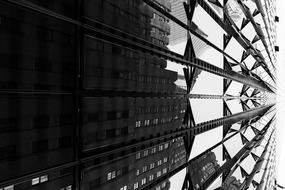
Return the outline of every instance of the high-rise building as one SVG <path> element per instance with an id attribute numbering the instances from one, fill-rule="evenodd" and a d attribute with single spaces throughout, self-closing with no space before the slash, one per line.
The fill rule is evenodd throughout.
<path id="1" fill-rule="evenodd" d="M 188 169 L 190 173 L 192 182 L 194 189 L 198 189 L 202 183 L 208 179 L 219 167 L 219 165 L 216 159 L 216 157 L 214 153 L 212 152 L 208 152 L 208 153 L 204 155 L 198 159 L 191 163 L 191 164 Z"/>
<path id="2" fill-rule="evenodd" d="M 275 129 L 276 55 L 275 0 L 253 1 L 229 0 L 224 2 L 212 0 L 52 0 L 47 1 L 27 0 L 1 0 L 0 5 L 0 59 L 0 190 L 147 190 L 171 190 L 176 188 L 175 183 L 181 183 L 184 189 L 268 189 L 275 187 Z M 172 49 L 174 45 L 183 46 L 184 54 L 178 53 Z M 183 90 L 176 84 L 180 79 L 187 85 Z M 177 65 L 176 71 L 168 68 L 169 64 Z M 178 181 L 173 180 L 174 175 L 179 177 Z M 218 66 L 219 58 L 223 64 Z"/>
<path id="3" fill-rule="evenodd" d="M 241 182 L 234 177 L 232 176 L 231 176 L 225 180 L 223 184 L 222 189 L 227 190 L 225 189 L 230 190 L 238 190 L 240 188 L 241 184 Z"/>

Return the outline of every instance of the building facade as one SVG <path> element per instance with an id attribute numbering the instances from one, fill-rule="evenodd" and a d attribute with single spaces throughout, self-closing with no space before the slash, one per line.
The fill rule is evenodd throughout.
<path id="1" fill-rule="evenodd" d="M 41 1 L 33 0 L 23 1 L 1 0 L 0 5 L 0 106 L 0 190 L 147 190 L 171 190 L 176 188 L 175 183 L 183 183 L 182 189 L 233 189 L 237 188 L 272 189 L 275 184 L 275 120 L 274 113 L 276 48 L 275 21 L 275 1 L 243 1 L 229 0 L 222 4 L 218 1 L 202 0 L 188 1 L 189 12 L 185 12 L 181 1 L 167 0 L 58 0 Z M 212 37 L 201 20 L 191 21 L 191 15 L 196 9 L 201 10 L 224 30 L 223 47 L 211 43 Z M 199 106 L 197 110 L 193 104 L 194 99 L 219 99 L 223 110 L 219 117 L 199 120 L 197 114 L 206 115 L 212 105 Z M 218 85 L 205 75 L 206 72 L 222 78 L 223 93 L 218 95 L 214 94 L 197 94 L 193 86 L 201 85 L 200 80 L 206 80 L 208 87 Z M 224 57 L 223 67 L 213 64 L 215 58 L 206 60 L 201 58 L 202 54 L 207 55 L 208 49 L 214 49 Z M 211 135 L 199 140 L 202 135 L 217 129 L 221 129 L 218 140 L 202 148 L 193 156 L 194 149 L 208 140 L 215 139 L 216 135 Z M 241 58 L 238 62 L 229 46 L 235 40 L 242 49 Z M 234 136 L 238 137 L 239 147 L 235 147 L 236 152 L 231 152 L 231 146 L 225 143 Z M 184 42 L 185 51 L 183 55 L 173 51 L 170 46 Z M 167 67 L 170 61 L 184 72 L 184 77 Z M 228 91 L 234 82 L 242 84 L 236 95 Z M 238 101 L 240 112 L 234 111 L 229 105 L 231 100 Z M 182 79 L 187 85 L 182 91 L 177 85 L 177 81 Z M 250 24 L 255 36 L 246 35 L 245 29 Z M 242 163 L 250 156 L 251 160 L 249 170 Z M 182 175 L 177 182 L 172 179 L 176 174 Z M 186 175 L 178 174 L 182 171 L 186 171 Z M 264 23 L 257 24 L 257 18 Z M 262 177 L 256 179 L 257 172 Z M 221 184 L 215 187 L 210 185 Z"/>

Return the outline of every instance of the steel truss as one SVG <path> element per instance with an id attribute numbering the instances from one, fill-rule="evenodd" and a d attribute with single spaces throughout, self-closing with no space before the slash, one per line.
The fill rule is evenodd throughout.
<path id="1" fill-rule="evenodd" d="M 184 96 L 188 98 L 209 98 L 229 100 L 231 99 L 248 100 L 257 100 L 261 98 L 255 96 L 261 91 L 265 91 L 273 93 L 275 88 L 256 77 L 242 74 L 229 69 L 222 69 L 207 62 L 199 59 L 190 53 L 193 49 L 191 39 L 188 40 L 185 55 L 181 55 L 164 48 L 155 45 L 145 40 L 119 30 L 94 20 L 80 20 L 80 10 L 77 18 L 73 19 L 57 13 L 35 5 L 26 1 L 8 0 L 2 0 L 2 3 L 8 3 L 14 6 L 18 6 L 34 12 L 73 24 L 77 27 L 77 41 L 79 48 L 81 43 L 80 37 L 83 33 L 87 34 L 96 39 L 109 42 L 113 44 L 117 44 L 154 55 L 177 63 L 186 66 L 184 71 L 187 85 L 187 92 Z M 244 123 L 240 130 L 235 132 L 215 145 L 191 160 L 157 179 L 152 183 L 142 189 L 149 189 L 180 171 L 188 167 L 192 162 L 236 135 L 251 124 L 257 121 L 275 105 L 267 105 L 261 106 L 256 104 L 256 108 L 245 110 L 239 113 L 233 114 L 227 112 L 224 117 L 196 124 L 194 120 L 189 99 L 188 101 L 188 109 L 185 114 L 184 122 L 181 128 L 174 131 L 170 131 L 138 142 L 126 142 L 123 148 L 120 144 L 113 144 L 110 149 L 99 149 L 88 152 L 84 155 L 79 155 L 80 141 L 80 117 L 81 105 L 79 99 L 82 96 L 96 96 L 97 92 L 91 91 L 83 91 L 77 90 L 75 93 L 76 97 L 75 103 L 76 107 L 75 115 L 77 119 L 76 128 L 76 160 L 72 162 L 27 175 L 1 182 L 0 186 L 19 183 L 48 172 L 76 166 L 77 170 L 76 181 L 80 176 L 79 168 L 83 166 L 92 163 L 97 160 L 99 164 L 107 163 L 116 159 L 109 160 L 106 158 L 125 152 L 125 154 L 115 158 L 120 159 L 141 150 L 159 143 L 168 141 L 178 137 L 183 137 L 186 143 L 187 157 L 189 157 L 193 140 L 195 136 L 221 126 L 228 126 L 223 130 L 227 132 L 232 124 L 239 122 Z M 231 80 L 236 81 L 257 89 L 251 97 L 238 97 L 226 95 L 206 95 L 190 94 L 190 90 L 194 73 L 196 68 L 206 71 L 225 78 L 225 80 Z M 263 62 L 262 66 L 274 81 L 273 76 L 268 69 L 261 54 L 234 28 L 227 24 L 219 18 L 204 0 L 196 0 L 206 11 L 225 31 L 236 39 L 248 53 L 249 53 L 259 62 Z M 254 138 L 243 147 L 234 157 L 229 160 L 206 181 L 200 189 L 206 189 L 218 176 L 232 168 L 238 160 L 245 155 L 250 153 L 251 149 L 259 144 L 264 137 L 273 119 L 271 119 L 263 130 L 259 131 Z M 196 32 L 189 26 L 185 24 L 155 4 L 150 0 L 142 0 L 146 3 L 172 20 L 216 50 L 237 64 L 241 64 L 239 62 Z M 77 51 L 79 59 L 77 63 L 77 73 L 76 84 L 78 90 L 82 84 L 81 51 L 80 47 Z M 188 174 L 184 182 L 186 189 L 192 189 L 191 185 L 187 186 L 190 177 Z M 193 12 L 187 14 L 188 19 L 191 21 L 193 16 Z M 125 92 L 117 92 L 117 95 L 122 95 L 126 97 Z M 186 10 L 192 5 L 184 4 Z M 150 94 L 141 94 L 142 97 L 151 96 Z M 103 94 L 109 94 L 109 92 L 100 91 Z M 36 92 L 26 92 L 30 94 Z M 172 96 L 163 94 L 163 96 Z M 95 156 L 93 152 L 97 152 Z M 126 95 L 133 96 L 131 94 Z M 245 186 L 249 183 L 248 181 Z"/>

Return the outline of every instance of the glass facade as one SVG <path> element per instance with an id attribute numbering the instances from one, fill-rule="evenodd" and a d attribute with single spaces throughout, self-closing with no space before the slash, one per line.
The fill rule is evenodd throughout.
<path id="1" fill-rule="evenodd" d="M 276 13 L 275 1 L 225 0 L 53 0 L 46 1 L 30 0 L 1 0 L 0 5 L 0 106 L 0 181 L 0 190 L 167 190 L 181 189 L 186 190 L 275 189 L 275 141 L 276 45 Z"/>

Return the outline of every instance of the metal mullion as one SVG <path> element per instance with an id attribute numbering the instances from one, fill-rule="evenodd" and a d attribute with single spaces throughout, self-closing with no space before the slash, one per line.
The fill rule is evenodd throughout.
<path id="1" fill-rule="evenodd" d="M 18 90 L 20 89 L 12 90 L 4 90 L 0 89 L 0 95 L 17 94 L 31 94 L 29 95 L 38 94 L 55 95 L 72 95 L 72 92 L 66 91 L 59 91 L 51 90 L 53 91 L 41 90 Z"/>
<path id="2" fill-rule="evenodd" d="M 0 187 L 4 187 L 12 184 L 16 185 L 24 182 L 29 181 L 33 178 L 40 176 L 41 176 L 50 172 L 57 171 L 68 168 L 73 167 L 79 164 L 79 162 L 77 161 L 72 161 L 74 162 L 69 162 L 61 165 L 49 168 L 39 171 L 34 172 L 30 174 L 25 175 L 11 179 L 6 180 L 4 181 L 0 181 Z"/>
<path id="3" fill-rule="evenodd" d="M 81 94 L 83 75 L 82 66 L 83 68 L 83 63 L 82 58 L 83 60 L 83 54 L 82 29 L 79 24 L 78 26 L 76 23 L 76 52 L 75 71 L 76 71 L 74 75 L 75 87 L 75 92 L 74 96 L 75 104 L 75 114 L 74 141 L 74 154 L 75 162 L 76 162 L 80 163 L 82 144 L 81 136 L 82 122 L 82 106 L 81 102 L 82 102 Z M 81 166 L 82 165 L 78 164 L 74 167 L 74 177 L 73 175 L 75 190 L 80 190 L 81 188 Z M 76 1 L 77 5 L 77 8 L 76 19 L 80 21 L 81 20 L 82 8 L 82 0 L 78 0 Z"/>
<path id="4" fill-rule="evenodd" d="M 216 95 L 200 94 L 190 94 L 186 95 L 187 98 L 194 99 L 226 99 L 224 100 L 239 99 L 244 100 L 261 99 L 261 97 L 250 97 L 242 96 L 244 97 L 237 96 L 221 95 Z"/>
<path id="5" fill-rule="evenodd" d="M 80 25 L 80 22 L 76 21 L 76 20 L 60 14 L 48 9 L 44 8 L 33 3 L 27 1 L 11 0 L 2 0 L 2 2 L 4 2 L 24 8 L 30 11 L 32 11 L 48 16 L 55 18 L 59 20 L 74 24 L 79 25 Z"/>

